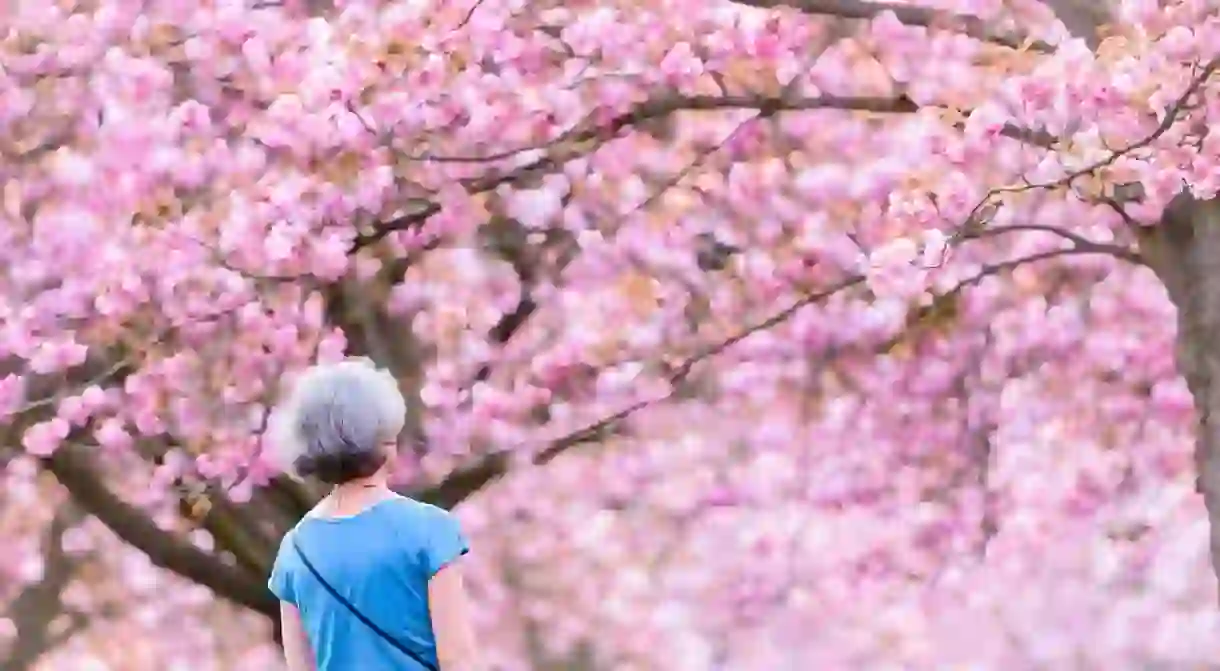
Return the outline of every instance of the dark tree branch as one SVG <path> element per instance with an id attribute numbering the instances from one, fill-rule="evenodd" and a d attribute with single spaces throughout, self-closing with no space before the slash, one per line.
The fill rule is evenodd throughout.
<path id="1" fill-rule="evenodd" d="M 541 250 L 532 250 L 527 242 L 528 232 L 520 223 L 506 216 L 495 216 L 485 227 L 486 244 L 496 255 L 510 264 L 517 276 L 520 287 L 519 299 L 514 308 L 502 316 L 489 332 L 489 341 L 498 346 L 504 346 L 529 319 L 539 306 L 533 298 L 534 287 L 538 280 Z M 493 367 L 489 364 L 483 364 L 472 379 L 474 383 L 483 382 L 490 377 Z"/>
<path id="2" fill-rule="evenodd" d="M 76 503 L 100 520 L 125 542 L 146 554 L 154 565 L 169 570 L 208 588 L 221 597 L 268 616 L 274 616 L 278 609 L 276 601 L 264 585 L 262 578 L 225 563 L 156 525 L 145 511 L 124 501 L 106 486 L 88 448 L 69 440 L 42 462 L 45 469 L 52 473 L 71 495 Z"/>
<path id="3" fill-rule="evenodd" d="M 835 110 L 874 113 L 914 113 L 921 108 L 908 98 L 821 96 L 813 98 L 794 96 L 790 85 L 779 95 L 666 96 L 641 103 L 607 123 L 579 127 L 546 144 L 546 154 L 528 165 L 502 172 L 494 170 L 484 176 L 462 181 L 464 188 L 472 194 L 486 193 L 506 184 L 521 185 L 560 168 L 569 161 L 594 151 L 629 128 L 682 111 L 754 110 L 764 117 L 783 111 Z M 345 331 L 355 355 L 368 355 L 402 376 L 387 347 L 378 343 L 393 339 L 380 336 L 388 330 L 371 326 L 370 322 L 379 318 L 377 307 L 366 308 L 353 319 L 351 304 L 365 300 L 344 283 L 326 289 L 328 310 L 333 322 Z M 530 288 L 535 281 L 536 261 L 523 245 L 524 234 L 519 225 L 505 227 L 501 235 L 493 236 L 501 257 L 511 262 L 521 280 L 522 291 L 519 303 L 492 328 L 488 340 L 502 346 L 523 326 L 538 307 Z M 372 231 L 357 236 L 350 251 L 355 253 L 378 242 L 394 232 L 413 229 L 441 211 L 441 205 L 425 201 L 411 212 L 376 225 Z M 1052 140 L 1044 132 L 1008 126 L 1001 132 L 1004 136 L 1040 146 L 1048 146 Z M 413 364 L 404 368 L 416 384 L 407 384 L 406 392 L 417 396 L 418 384 L 422 384 L 422 365 L 417 355 L 404 357 Z M 463 483 L 490 479 L 489 473 L 501 471 L 497 464 L 478 465 L 473 472 L 477 478 L 459 477 Z M 414 429 L 415 444 L 423 445 L 422 417 L 416 417 L 407 424 Z M 487 380 L 492 373 L 491 365 L 483 365 L 475 374 L 471 384 Z M 450 501 L 453 496 L 431 492 L 420 495 Z M 410 341 L 408 330 L 399 328 L 399 338 Z M 455 492 L 455 487 L 445 487 L 444 492 Z"/>
<path id="4" fill-rule="evenodd" d="M 389 291 L 400 279 L 406 268 L 393 265 L 367 282 L 348 278 L 326 288 L 323 293 L 329 322 L 343 331 L 348 343 L 348 353 L 353 356 L 364 356 L 390 371 L 398 381 L 401 391 L 408 402 L 408 414 L 404 430 L 411 442 L 417 445 L 425 444 L 423 408 L 418 399 L 424 380 L 426 362 L 429 356 L 428 350 L 414 333 L 412 317 L 392 315 L 387 308 L 389 301 Z"/>
<path id="5" fill-rule="evenodd" d="M 999 531 L 996 496 L 991 482 L 995 459 L 994 451 L 995 433 L 998 428 L 995 418 L 987 417 L 981 419 L 978 426 L 973 425 L 971 401 L 975 394 L 963 379 L 960 394 L 964 406 L 963 429 L 967 453 L 970 458 L 980 499 L 978 555 L 985 556 L 992 540 Z M 992 330 L 988 328 L 985 333 L 985 340 L 969 368 L 972 376 L 981 383 L 981 371 L 985 357 L 993 342 Z"/>
<path id="6" fill-rule="evenodd" d="M 276 549 L 273 540 L 266 531 L 267 523 L 281 522 L 285 515 L 258 517 L 255 511 L 261 509 L 267 514 L 271 499 L 261 492 L 253 496 L 250 502 L 240 506 L 231 501 L 221 487 L 211 486 L 201 480 L 178 477 L 173 481 L 172 490 L 183 518 L 197 523 L 210 534 L 218 550 L 231 554 L 241 566 L 256 576 L 266 575 L 270 570 Z M 148 462 L 160 465 L 171 451 L 177 448 L 175 439 L 169 434 L 142 438 L 136 441 L 136 452 Z M 297 520 L 289 517 L 293 523 Z"/>
<path id="7" fill-rule="evenodd" d="M 144 510 L 127 503 L 105 484 L 105 471 L 82 444 L 88 428 L 78 430 L 52 455 L 41 460 L 44 468 L 53 474 L 82 510 L 94 516 L 118 536 L 147 555 L 153 564 L 172 571 L 210 588 L 220 596 L 269 616 L 275 616 L 279 609 L 263 583 L 269 563 L 268 556 L 272 540 L 266 537 L 248 509 L 234 505 L 222 496 L 212 497 L 201 521 L 222 548 L 242 559 L 241 566 L 228 565 L 223 559 L 200 550 L 181 537 L 156 525 Z M 124 352 L 100 350 L 93 351 L 83 364 L 64 374 L 30 376 L 26 395 L 33 400 L 3 427 L 4 444 L 19 446 L 24 431 L 31 425 L 48 418 L 59 398 L 72 390 L 91 384 L 121 384 L 132 368 Z M 167 452 L 171 436 L 143 440 L 138 451 L 145 457 L 155 461 Z"/>
<path id="8" fill-rule="evenodd" d="M 469 194 L 485 194 L 505 185 L 520 185 L 540 175 L 554 172 L 570 161 L 587 155 L 630 128 L 680 112 L 701 112 L 754 110 L 767 117 L 779 112 L 828 111 L 832 110 L 878 114 L 908 114 L 917 112 L 922 108 L 904 95 L 894 97 L 825 95 L 813 97 L 794 96 L 787 90 L 779 94 L 695 95 L 671 94 L 645 101 L 634 106 L 628 111 L 600 124 L 586 123 L 545 144 L 545 155 L 523 166 L 506 170 L 491 170 L 485 175 L 460 181 Z M 392 219 L 376 223 L 371 230 L 357 235 L 349 251 L 355 253 L 377 243 L 392 233 L 415 229 L 443 209 L 437 202 L 421 201 L 410 211 Z M 1037 146 L 1049 147 L 1056 139 L 1042 130 L 1010 126 L 1001 130 L 1003 136 Z"/>
<path id="9" fill-rule="evenodd" d="M 1112 22 L 1113 4 L 1112 0 L 1042 0 L 1048 6 L 1073 36 L 1084 39 L 1091 48 L 1096 49 L 1100 42 L 1099 30 L 1103 26 Z"/>
<path id="10" fill-rule="evenodd" d="M 106 470 L 97 463 L 91 450 L 80 443 L 86 441 L 87 427 L 76 430 L 51 456 L 40 459 L 44 469 L 53 474 L 82 511 L 95 517 L 126 543 L 146 554 L 154 565 L 171 571 L 212 590 L 216 595 L 274 619 L 278 617 L 278 604 L 264 585 L 267 550 L 272 541 L 263 535 L 257 520 L 249 518 L 250 510 L 233 504 L 222 497 L 207 511 L 206 524 L 222 548 L 243 557 L 237 550 L 246 549 L 246 556 L 241 566 L 229 564 L 223 557 L 204 552 L 179 535 L 158 526 L 145 510 L 127 503 L 106 485 Z M 59 399 L 87 385 L 120 385 L 133 368 L 125 350 L 93 349 L 84 364 L 59 375 L 27 375 L 26 397 L 32 400 L 0 426 L 0 444 L 6 450 L 19 450 L 23 434 L 31 426 L 50 417 Z M 153 460 L 167 451 L 170 437 L 165 437 L 165 444 L 148 438 L 139 451 Z M 260 556 L 248 555 L 259 550 Z M 274 491 L 288 491 L 281 486 Z"/>
<path id="11" fill-rule="evenodd" d="M 408 490 L 408 494 L 419 500 L 448 509 L 452 508 L 483 488 L 491 482 L 507 473 L 509 466 L 508 455 L 501 453 L 494 453 L 480 459 L 472 465 L 456 470 L 435 485 Z"/>
<path id="12" fill-rule="evenodd" d="M 1111 256 L 1121 259 L 1125 258 L 1107 245 L 1098 245 L 1091 243 L 1040 252 L 1017 258 L 985 265 L 975 274 L 963 280 L 950 289 L 933 297 L 930 303 L 912 311 L 907 318 L 908 328 L 884 342 L 875 349 L 875 353 L 880 354 L 892 352 L 908 336 L 911 331 L 946 309 L 966 290 L 976 286 L 987 278 L 1010 272 L 1024 265 L 1067 256 L 1092 255 Z"/>
<path id="13" fill-rule="evenodd" d="M 670 370 L 669 381 L 672 389 L 677 390 L 698 364 L 715 357 L 757 332 L 767 330 L 785 322 L 803 308 L 820 302 L 839 292 L 861 284 L 865 281 L 864 275 L 856 275 L 848 278 L 828 290 L 809 294 L 768 318 L 743 328 L 730 337 L 708 346 Z M 436 484 L 416 489 L 411 495 L 451 507 L 508 472 L 509 464 L 505 452 L 495 452 L 479 459 L 473 464 L 456 470 Z M 641 410 L 670 399 L 672 393 L 661 397 L 640 401 L 555 440 L 535 454 L 530 463 L 536 465 L 545 464 L 576 446 L 597 440 L 623 420 Z M 1026 264 L 1075 255 L 1115 255 L 1114 251 L 1103 246 L 1090 244 L 1070 248 L 1050 250 L 984 266 L 980 271 L 933 301 L 933 305 L 957 295 L 987 278 L 1009 271 Z M 904 336 L 900 334 L 875 349 L 879 354 L 892 350 Z"/>
<path id="14" fill-rule="evenodd" d="M 762 8 L 789 8 L 806 14 L 860 20 L 871 19 L 891 11 L 898 21 L 908 26 L 935 27 L 953 30 L 980 40 L 1012 48 L 1026 46 L 1035 51 L 1050 53 L 1054 51 L 1054 47 L 1042 41 L 1029 40 L 1016 33 L 996 30 L 977 16 L 961 14 L 911 4 L 862 0 L 730 0 L 738 4 Z M 1100 41 L 1100 28 L 1113 21 L 1113 3 L 1109 0 L 1043 0 L 1072 36 L 1084 39 L 1089 46 L 1095 49 Z"/>
<path id="15" fill-rule="evenodd" d="M 737 4 L 769 9 L 780 8 L 789 8 L 806 14 L 851 19 L 871 19 L 888 12 L 893 13 L 897 20 L 905 25 L 930 28 L 938 27 L 959 32 L 974 38 L 1012 48 L 1020 48 L 1027 45 L 1031 49 L 1044 52 L 1053 52 L 1053 47 L 1041 41 L 1028 40 L 1017 34 L 995 30 L 977 16 L 959 14 L 911 4 L 860 0 L 731 0 Z"/>
<path id="16" fill-rule="evenodd" d="M 840 292 L 863 283 L 863 276 L 853 276 L 824 291 L 808 294 L 774 315 L 744 328 L 727 338 L 706 347 L 673 368 L 668 376 L 671 389 L 677 389 L 699 363 L 715 357 L 755 333 L 772 328 L 788 320 L 803 308 L 824 300 Z M 483 456 L 473 464 L 456 470 L 437 484 L 416 490 L 413 495 L 421 499 L 455 504 L 507 473 L 509 465 L 507 455 L 512 448 Z M 535 465 L 546 464 L 575 446 L 597 440 L 623 420 L 641 410 L 667 400 L 672 392 L 661 397 L 639 401 L 570 433 L 552 441 L 534 455 L 530 462 Z"/>
<path id="17" fill-rule="evenodd" d="M 278 548 L 273 539 L 258 526 L 249 505 L 239 506 L 214 489 L 196 494 L 186 493 L 179 496 L 179 512 L 186 519 L 196 521 L 211 535 L 219 551 L 230 553 L 251 576 L 264 576 L 269 574 Z M 217 557 L 216 561 L 223 561 Z"/>
<path id="18" fill-rule="evenodd" d="M 1101 254 L 1109 254 L 1121 260 L 1140 265 L 1145 265 L 1145 261 L 1139 251 L 1125 245 L 1097 242 L 1075 233 L 1059 227 L 1041 224 L 1014 224 L 1005 226 L 978 229 L 967 234 L 963 239 L 981 239 L 1019 232 L 1038 232 L 1047 233 L 1061 238 L 1072 244 L 1071 249 Z"/>
<path id="19" fill-rule="evenodd" d="M 543 243 L 533 246 L 528 242 L 529 232 L 521 223 L 506 216 L 496 216 L 484 229 L 485 244 L 495 255 L 510 264 L 519 279 L 520 295 L 514 308 L 502 316 L 489 332 L 488 340 L 497 346 L 504 346 L 523 327 L 539 307 L 533 296 L 534 288 L 539 281 L 545 255 L 554 251 L 556 256 L 554 272 L 559 273 L 576 255 L 578 248 L 572 235 L 561 229 L 547 230 Z M 488 379 L 492 372 L 491 364 L 484 364 L 477 371 L 467 388 Z"/>
<path id="20" fill-rule="evenodd" d="M 104 481 L 104 471 L 96 464 L 89 450 L 76 442 L 81 436 L 73 436 L 50 456 L 41 460 L 44 468 L 55 476 L 77 505 L 96 517 L 118 536 L 147 555 L 153 564 L 184 576 L 212 589 L 220 596 L 263 613 L 270 614 L 274 606 L 258 574 L 246 572 L 196 548 L 187 541 L 157 526 L 143 510 L 126 502 L 108 488 Z"/>
<path id="21" fill-rule="evenodd" d="M 811 98 L 796 98 L 785 96 L 746 95 L 724 96 L 693 96 L 671 95 L 643 102 L 603 124 L 590 123 L 568 132 L 548 144 L 545 155 L 521 167 L 502 171 L 493 170 L 481 177 L 462 180 L 463 187 L 471 194 L 487 193 L 501 186 L 519 184 L 540 174 L 554 172 L 570 161 L 588 154 L 633 126 L 683 111 L 756 110 L 773 112 L 788 111 L 837 110 L 880 113 L 911 113 L 918 110 L 918 105 L 906 98 L 822 96 Z M 413 229 L 441 211 L 441 206 L 434 202 L 426 202 L 413 211 L 376 225 L 371 232 L 362 233 L 354 239 L 351 249 L 353 253 L 372 245 L 394 232 Z"/>
<path id="22" fill-rule="evenodd" d="M 88 622 L 81 613 L 65 612 L 62 595 L 75 574 L 77 563 L 64 549 L 62 542 L 65 532 L 84 517 L 74 505 L 66 503 L 59 508 L 48 525 L 42 540 L 43 575 L 39 581 L 25 587 L 9 606 L 5 615 L 15 626 L 17 635 L 4 660 L 4 670 L 9 671 L 29 671 L 44 654 L 80 631 Z M 67 617 L 67 622 L 58 629 L 54 626 L 61 617 Z"/>

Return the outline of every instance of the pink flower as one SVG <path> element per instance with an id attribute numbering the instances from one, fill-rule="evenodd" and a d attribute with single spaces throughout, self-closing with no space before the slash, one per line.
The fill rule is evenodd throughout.
<path id="1" fill-rule="evenodd" d="M 966 120 L 965 133 L 967 137 L 977 139 L 991 139 L 999 136 L 1009 121 L 1009 117 L 999 106 L 991 104 L 984 104 L 975 109 Z"/>
<path id="2" fill-rule="evenodd" d="M 870 256 L 866 272 L 868 285 L 878 297 L 896 297 L 911 298 L 926 290 L 928 270 L 918 263 L 921 254 L 920 247 L 910 238 L 898 238 L 881 247 Z"/>
<path id="3" fill-rule="evenodd" d="M 37 457 L 43 457 L 50 456 L 63 442 L 68 436 L 71 430 L 70 424 L 62 418 L 57 418 L 33 425 L 25 433 L 22 440 L 23 448 L 30 454 Z"/>
<path id="4" fill-rule="evenodd" d="M 88 351 L 87 347 L 71 340 L 49 340 L 40 344 L 29 361 L 30 369 L 34 372 L 40 374 L 48 374 L 64 370 L 80 364 L 85 361 Z"/>
<path id="5" fill-rule="evenodd" d="M 111 418 L 102 422 L 100 426 L 95 430 L 94 436 L 101 447 L 112 450 L 129 450 L 133 443 L 133 437 L 125 430 L 123 421 L 116 418 Z"/>
<path id="6" fill-rule="evenodd" d="M 58 410 L 58 416 L 74 426 L 81 426 L 89 419 L 90 411 L 84 404 L 81 396 L 71 396 L 64 399 L 59 403 Z"/>

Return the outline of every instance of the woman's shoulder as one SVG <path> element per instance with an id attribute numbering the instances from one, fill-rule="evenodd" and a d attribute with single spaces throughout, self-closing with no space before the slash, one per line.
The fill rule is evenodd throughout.
<path id="1" fill-rule="evenodd" d="M 319 510 L 308 513 L 284 535 L 281 545 L 285 545 L 292 542 L 295 537 L 309 537 L 314 529 L 325 530 L 340 527 L 348 527 L 355 529 L 369 524 L 380 525 L 402 526 L 414 529 L 436 527 L 447 527 L 456 523 L 454 516 L 448 511 L 438 506 L 398 494 L 395 494 L 374 504 L 358 514 L 338 519 L 329 517 Z"/>
<path id="2" fill-rule="evenodd" d="M 394 494 L 394 496 L 387 500 L 385 507 L 395 514 L 405 516 L 415 521 L 444 521 L 451 517 L 450 512 L 438 506 L 399 494 Z"/>
<path id="3" fill-rule="evenodd" d="M 460 525 L 455 515 L 441 507 L 404 496 L 397 496 L 394 500 L 386 502 L 384 506 L 385 512 L 382 523 L 399 530 L 408 537 L 417 540 L 461 535 Z"/>

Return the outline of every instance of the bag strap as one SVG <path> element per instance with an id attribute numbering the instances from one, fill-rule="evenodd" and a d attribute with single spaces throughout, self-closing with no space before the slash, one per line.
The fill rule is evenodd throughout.
<path id="1" fill-rule="evenodd" d="M 350 601 L 345 598 L 328 582 L 324 579 L 301 549 L 294 536 L 291 542 L 295 552 L 307 569 L 332 597 L 340 603 L 367 627 L 398 650 L 402 652 L 429 671 L 439 671 L 436 665 L 424 658 L 418 653 L 408 648 L 373 622 L 355 607 Z"/>

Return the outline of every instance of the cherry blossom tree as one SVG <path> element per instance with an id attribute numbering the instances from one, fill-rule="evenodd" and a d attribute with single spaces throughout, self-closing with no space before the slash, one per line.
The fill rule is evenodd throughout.
<path id="1" fill-rule="evenodd" d="M 63 536 L 77 515 L 70 505 L 66 505 L 53 515 L 42 534 L 29 533 L 22 529 L 13 529 L 5 536 L 37 540 L 36 554 L 25 561 L 14 561 L 7 566 L 17 569 L 17 576 L 6 576 L 5 587 L 7 605 L 4 610 L 5 644 L 4 657 L 6 667 L 18 671 L 27 671 L 45 653 L 67 641 L 84 627 L 86 620 L 82 613 L 63 606 L 63 593 L 73 576 L 76 564 L 63 547 Z M 6 500 L 5 521 L 17 521 L 12 502 Z"/>
<path id="2" fill-rule="evenodd" d="M 406 493 L 458 510 L 482 549 L 474 567 L 494 656 L 507 667 L 804 668 L 959 661 L 993 667 L 1143 668 L 1216 662 L 1202 643 L 1216 632 L 1214 567 L 1220 559 L 1220 433 L 1216 430 L 1220 274 L 1215 137 L 1220 18 L 1207 2 L 940 2 L 936 7 L 860 0 L 725 0 L 698 2 L 167 2 L 16 2 L 3 19 L 0 122 L 3 179 L 2 389 L 6 460 L 36 460 L 84 511 L 147 561 L 239 607 L 274 618 L 277 606 L 263 584 L 280 536 L 316 499 L 318 491 L 283 476 L 263 457 L 262 428 L 280 385 L 313 361 L 363 354 L 392 370 L 414 402 L 398 478 Z M 948 644 L 965 624 L 978 628 L 967 644 Z M 1151 622 L 1166 633 L 1131 642 Z M 1046 598 L 1009 599 L 1018 585 Z"/>
<path id="3" fill-rule="evenodd" d="M 4 572 L 0 577 L 0 661 L 6 671 L 48 671 L 98 668 L 254 670 L 274 669 L 281 654 L 271 641 L 265 618 L 216 600 L 209 591 L 164 571 L 150 570 L 146 556 L 128 548 L 103 525 L 87 518 L 64 497 L 65 492 L 28 457 L 10 461 L 3 474 L 0 513 L 4 539 Z"/>

